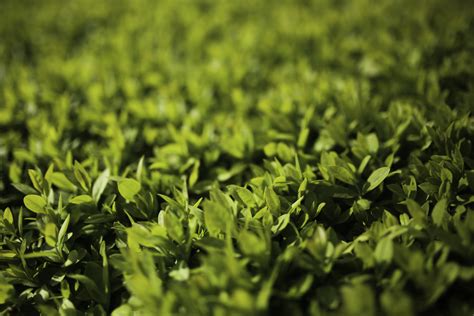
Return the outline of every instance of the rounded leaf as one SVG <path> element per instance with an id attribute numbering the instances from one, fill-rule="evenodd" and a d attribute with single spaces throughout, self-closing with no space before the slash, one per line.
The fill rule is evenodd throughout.
<path id="1" fill-rule="evenodd" d="M 27 208 L 31 211 L 35 213 L 45 213 L 45 208 L 47 204 L 47 201 L 42 197 L 38 195 L 28 195 L 24 197 L 24 203 Z"/>
<path id="2" fill-rule="evenodd" d="M 121 180 L 118 184 L 118 188 L 120 195 L 126 199 L 127 200 L 133 200 L 134 196 L 141 190 L 141 184 L 137 181 L 133 179 L 123 179 L 125 180 Z"/>

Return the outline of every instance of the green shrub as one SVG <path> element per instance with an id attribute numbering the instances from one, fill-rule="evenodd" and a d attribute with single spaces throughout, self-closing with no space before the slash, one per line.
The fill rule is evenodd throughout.
<path id="1" fill-rule="evenodd" d="M 2 0 L 0 6 L 0 307 L 3 314 L 93 315 L 470 315 L 474 314 L 474 117 L 474 8 L 468 1 L 348 0 L 226 1 L 222 0 L 118 1 L 34 1 Z"/>

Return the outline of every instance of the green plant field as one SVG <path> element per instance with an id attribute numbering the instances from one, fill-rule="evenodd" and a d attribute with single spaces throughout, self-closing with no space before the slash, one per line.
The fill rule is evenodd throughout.
<path id="1" fill-rule="evenodd" d="M 474 4 L 464 0 L 238 0 L 184 0 L 164 1 L 142 0 L 1 0 L 0 5 L 0 314 L 5 315 L 110 315 L 219 316 L 286 315 L 297 316 L 474 315 Z"/>

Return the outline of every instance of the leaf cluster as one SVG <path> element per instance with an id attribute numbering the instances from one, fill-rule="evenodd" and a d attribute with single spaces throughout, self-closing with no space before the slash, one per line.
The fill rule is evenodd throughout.
<path id="1" fill-rule="evenodd" d="M 474 11 L 469 1 L 330 0 L 188 1 L 23 1 L 0 1 L 0 312 L 7 315 L 236 315 L 471 315 L 474 311 L 474 117 Z"/>

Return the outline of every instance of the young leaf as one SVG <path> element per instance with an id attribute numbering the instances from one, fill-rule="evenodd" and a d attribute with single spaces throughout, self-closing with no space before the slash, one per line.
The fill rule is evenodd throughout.
<path id="1" fill-rule="evenodd" d="M 72 198 L 69 202 L 69 203 L 74 204 L 80 204 L 93 202 L 93 200 L 91 196 L 87 195 L 80 195 Z"/>
<path id="2" fill-rule="evenodd" d="M 118 186 L 119 193 L 127 200 L 133 200 L 136 194 L 138 194 L 141 189 L 141 184 L 137 181 L 129 178 L 119 181 Z"/>
<path id="3" fill-rule="evenodd" d="M 338 166 L 331 166 L 330 168 L 329 166 L 329 171 L 334 177 L 335 178 L 340 181 L 350 185 L 354 185 L 356 183 L 356 179 L 354 173 L 350 170 L 344 167 Z"/>
<path id="4" fill-rule="evenodd" d="M 55 247 L 56 245 L 57 237 L 57 228 L 55 224 L 51 223 L 47 223 L 45 226 L 44 231 L 45 240 L 47 244 L 51 247 Z"/>
<path id="5" fill-rule="evenodd" d="M 382 167 L 372 172 L 367 181 L 368 185 L 368 186 L 365 190 L 366 193 L 371 191 L 378 187 L 384 180 L 388 175 L 390 172 L 390 168 L 388 167 Z"/>
<path id="6" fill-rule="evenodd" d="M 74 191 L 77 189 L 75 185 L 62 173 L 58 172 L 55 172 L 51 174 L 49 178 L 51 182 L 59 188 L 65 190 L 70 191 Z"/>
<path id="7" fill-rule="evenodd" d="M 35 195 L 28 195 L 24 197 L 24 203 L 27 208 L 31 211 L 35 213 L 46 213 L 45 208 L 47 204 L 46 200 L 41 196 Z"/>
<path id="8" fill-rule="evenodd" d="M 110 174 L 110 170 L 106 168 L 99 176 L 96 180 L 93 185 L 92 192 L 92 196 L 94 200 L 94 201 L 98 202 L 106 187 L 109 179 Z"/>
<path id="9" fill-rule="evenodd" d="M 145 158 L 146 157 L 142 156 L 139 161 L 137 167 L 136 174 L 136 178 L 139 182 L 142 176 L 144 167 L 144 162 Z"/>
<path id="10" fill-rule="evenodd" d="M 9 207 L 7 207 L 4 212 L 3 215 L 3 220 L 12 225 L 13 225 L 13 216 L 11 211 Z"/>
<path id="11" fill-rule="evenodd" d="M 248 189 L 241 187 L 236 187 L 236 191 L 238 196 L 248 207 L 252 207 L 256 206 L 256 202 L 254 197 L 252 193 Z"/>
<path id="12" fill-rule="evenodd" d="M 89 191 L 89 189 L 91 185 L 91 179 L 89 175 L 83 166 L 77 161 L 75 161 L 74 166 L 74 174 L 76 179 L 79 183 L 83 189 L 85 191 Z"/>
<path id="13" fill-rule="evenodd" d="M 64 245 L 65 238 L 69 224 L 70 220 L 70 214 L 68 214 L 59 231 L 57 239 L 59 248 L 62 248 L 63 243 Z"/>
<path id="14" fill-rule="evenodd" d="M 199 177 L 199 173 L 200 161 L 198 160 L 197 159 L 193 166 L 191 173 L 189 176 L 189 187 L 191 187 L 192 188 L 196 183 Z"/>

